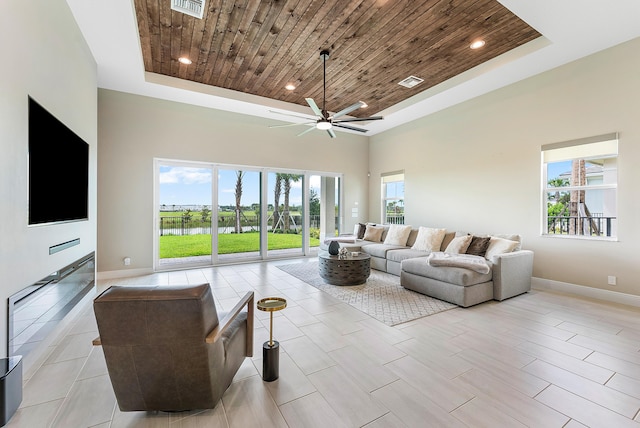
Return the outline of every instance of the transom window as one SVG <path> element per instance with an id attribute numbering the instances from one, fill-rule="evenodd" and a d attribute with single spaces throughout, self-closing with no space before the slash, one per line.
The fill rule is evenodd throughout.
<path id="1" fill-rule="evenodd" d="M 404 171 L 394 171 L 396 172 L 385 173 L 381 175 L 381 179 L 382 189 L 381 193 L 382 197 L 382 218 L 385 224 L 404 224 Z"/>
<path id="2" fill-rule="evenodd" d="M 591 238 L 606 238 L 613 239 L 617 237 L 617 179 L 618 135 L 614 133 L 594 137 L 546 145 L 542 146 L 543 192 L 543 235 Z"/>

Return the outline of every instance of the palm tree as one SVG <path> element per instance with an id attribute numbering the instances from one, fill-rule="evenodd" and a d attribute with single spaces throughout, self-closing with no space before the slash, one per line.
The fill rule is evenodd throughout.
<path id="1" fill-rule="evenodd" d="M 237 179 L 235 189 L 235 233 L 242 233 L 241 218 L 241 208 L 242 186 L 242 180 L 245 173 L 239 169 L 236 173 Z"/>
<path id="2" fill-rule="evenodd" d="M 284 218 L 284 233 L 288 233 L 290 229 L 290 222 L 289 203 L 289 199 L 291 187 L 291 183 L 300 181 L 302 177 L 301 175 L 289 174 L 282 174 L 284 191 L 284 208 L 283 212 Z"/>
<path id="3" fill-rule="evenodd" d="M 564 178 L 556 178 L 548 180 L 548 186 L 546 187 L 552 187 L 557 188 L 564 187 L 569 185 L 569 183 L 568 179 Z M 561 198 L 560 191 L 556 190 L 554 199 L 556 203 L 562 203 Z"/>
<path id="4" fill-rule="evenodd" d="M 569 224 L 569 234 L 575 234 L 582 235 L 586 233 L 589 226 L 594 233 L 599 234 L 597 225 L 591 216 L 591 214 L 586 204 L 585 195 L 585 190 L 574 190 L 570 192 L 570 218 L 576 219 Z M 573 159 L 572 164 L 571 186 L 586 186 L 586 163 L 584 159 Z"/>
<path id="5" fill-rule="evenodd" d="M 273 220 L 273 224 L 272 231 L 275 232 L 278 226 L 279 218 L 280 218 L 279 211 L 279 203 L 282 187 L 282 178 L 283 174 L 276 173 L 276 180 L 274 190 L 274 205 Z"/>

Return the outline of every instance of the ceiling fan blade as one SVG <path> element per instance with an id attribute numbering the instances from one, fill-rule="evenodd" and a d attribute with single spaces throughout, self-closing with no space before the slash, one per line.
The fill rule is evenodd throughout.
<path id="1" fill-rule="evenodd" d="M 333 126 L 336 127 L 347 129 L 364 133 L 368 131 L 369 130 L 354 127 L 346 125 L 339 123 L 333 123 Z"/>
<path id="2" fill-rule="evenodd" d="M 273 110 L 269 110 L 270 113 L 273 113 L 287 116 L 292 117 L 308 120 L 314 120 L 317 118 L 306 116 L 304 116 L 287 113 L 277 111 Z"/>
<path id="3" fill-rule="evenodd" d="M 306 125 L 315 124 L 315 122 L 307 122 L 303 123 L 292 123 L 281 125 L 272 125 L 268 127 L 270 128 L 276 128 L 289 127 L 293 126 Z"/>
<path id="4" fill-rule="evenodd" d="M 332 138 L 336 138 L 336 134 L 335 133 L 332 129 L 328 129 L 327 131 L 330 137 Z"/>
<path id="5" fill-rule="evenodd" d="M 312 131 L 316 129 L 315 126 L 313 126 L 299 134 L 297 135 L 300 136 L 301 136 Z"/>
<path id="6" fill-rule="evenodd" d="M 373 117 L 359 118 L 353 118 L 338 120 L 334 120 L 333 122 L 334 124 L 338 123 L 353 122 L 360 122 L 378 120 L 382 120 L 384 116 L 371 116 Z"/>
<path id="7" fill-rule="evenodd" d="M 315 114 L 320 117 L 324 117 L 322 112 L 319 108 L 315 102 L 312 98 L 305 98 L 305 99 Z"/>
<path id="8" fill-rule="evenodd" d="M 331 117 L 334 119 L 340 117 L 349 113 L 362 107 L 366 104 L 361 101 L 358 102 L 336 113 Z"/>

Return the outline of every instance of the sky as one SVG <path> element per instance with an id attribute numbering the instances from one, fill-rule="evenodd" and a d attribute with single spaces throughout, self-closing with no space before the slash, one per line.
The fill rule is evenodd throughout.
<path id="1" fill-rule="evenodd" d="M 160 205 L 216 205 L 211 203 L 212 170 L 207 168 L 161 166 L 159 175 L 160 187 Z M 236 170 L 227 170 L 219 169 L 219 205 L 235 205 Z M 243 187 L 242 204 L 246 206 L 259 202 L 259 171 L 246 171 L 243 180 Z M 302 197 L 301 182 L 291 184 L 290 205 L 300 205 Z M 311 186 L 319 195 L 320 189 L 320 176 L 311 176 Z M 270 173 L 269 176 L 268 195 L 271 203 L 273 199 L 274 174 Z M 283 193 L 279 203 L 283 203 Z"/>
<path id="2" fill-rule="evenodd" d="M 547 164 L 547 180 L 558 178 L 559 175 L 566 172 L 570 172 L 572 168 L 572 160 L 566 160 L 568 161 L 554 162 Z"/>

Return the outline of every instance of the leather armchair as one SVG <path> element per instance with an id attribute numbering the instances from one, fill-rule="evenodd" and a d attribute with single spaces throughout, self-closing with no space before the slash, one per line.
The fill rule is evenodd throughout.
<path id="1" fill-rule="evenodd" d="M 253 338 L 253 292 L 248 292 L 229 313 L 218 316 L 209 283 L 195 286 L 111 286 L 94 300 L 94 310 L 100 336 L 94 341 L 94 345 L 102 345 L 108 371 L 120 410 L 125 411 L 179 411 L 214 408 L 232 381 L 244 358 L 252 356 Z"/>

